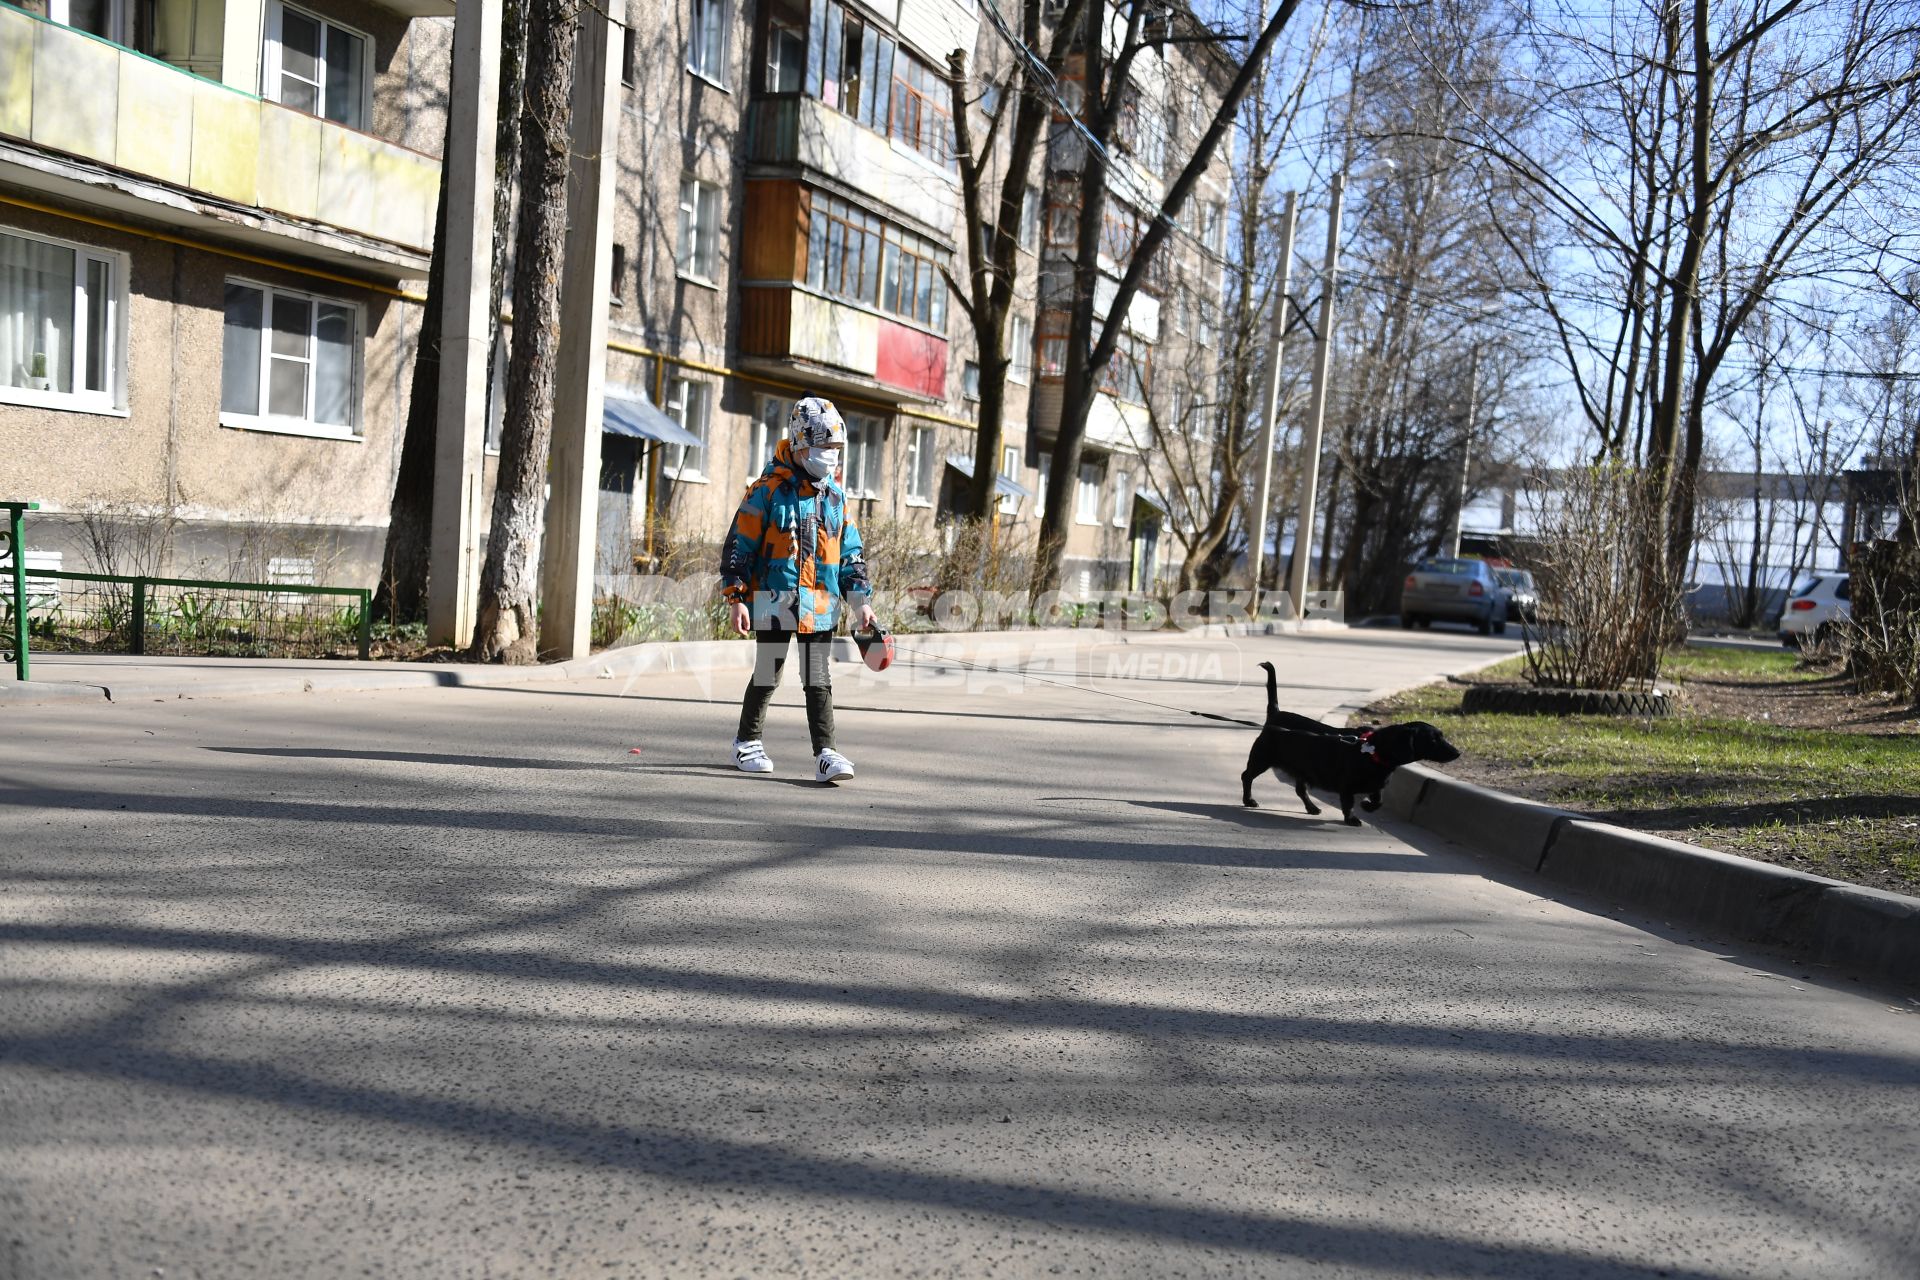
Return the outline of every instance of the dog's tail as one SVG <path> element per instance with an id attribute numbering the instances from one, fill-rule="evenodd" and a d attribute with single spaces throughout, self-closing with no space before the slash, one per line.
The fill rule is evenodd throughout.
<path id="1" fill-rule="evenodd" d="M 1269 717 L 1274 716 L 1279 710 L 1277 698 L 1277 680 L 1276 669 L 1272 663 L 1263 661 L 1259 665 L 1267 671 L 1267 709 Z"/>

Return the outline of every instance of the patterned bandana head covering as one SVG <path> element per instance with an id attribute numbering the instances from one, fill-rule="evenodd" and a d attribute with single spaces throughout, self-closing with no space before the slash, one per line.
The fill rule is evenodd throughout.
<path id="1" fill-rule="evenodd" d="M 788 427 L 789 440 L 795 448 L 841 449 L 846 443 L 846 425 L 842 416 L 831 401 L 820 397 L 809 396 L 798 400 L 790 413 Z"/>

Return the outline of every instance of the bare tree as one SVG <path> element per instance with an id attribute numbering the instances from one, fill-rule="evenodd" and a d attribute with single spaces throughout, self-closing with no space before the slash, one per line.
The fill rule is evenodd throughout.
<path id="1" fill-rule="evenodd" d="M 1537 303 L 1556 334 L 1584 411 L 1597 432 L 1596 456 L 1644 463 L 1666 500 L 1657 508 L 1672 570 L 1688 563 L 1696 531 L 1697 482 L 1717 380 L 1755 310 L 1768 302 L 1791 307 L 1808 281 L 1872 269 L 1876 262 L 1848 222 L 1879 217 L 1874 202 L 1903 196 L 1920 137 L 1920 69 L 1911 52 L 1920 36 L 1920 10 L 1897 0 L 1748 0 L 1712 6 L 1705 0 L 1620 0 L 1598 16 L 1563 3 L 1521 11 L 1540 85 L 1530 134 L 1478 124 L 1470 136 L 1528 185 L 1536 197 L 1528 216 L 1504 227 L 1523 259 Z"/>
<path id="2" fill-rule="evenodd" d="M 1198 182 L 1236 118 L 1243 100 L 1263 71 L 1269 51 L 1299 7 L 1300 0 L 1281 0 L 1247 53 L 1189 158 L 1166 192 L 1134 250 L 1097 326 L 1100 241 L 1104 232 L 1109 190 L 1107 160 L 1132 82 L 1134 64 L 1151 45 L 1165 42 L 1176 25 L 1164 20 L 1165 6 L 1146 0 L 1088 0 L 1078 51 L 1083 114 L 1078 127 L 1084 145 L 1060 414 L 1040 530 L 1034 585 L 1036 596 L 1057 586 L 1070 522 L 1069 505 L 1095 398 L 1117 350 L 1129 309 Z M 1109 59 L 1109 40 L 1119 30 Z"/>
<path id="3" fill-rule="evenodd" d="M 570 146 L 574 70 L 580 6 L 573 0 L 528 0 L 525 87 L 519 114 L 520 185 L 513 281 L 514 314 L 499 468 L 471 656 L 476 660 L 530 663 L 538 660 L 537 563 L 547 461 L 552 437 Z"/>
<path id="4" fill-rule="evenodd" d="M 965 515 L 983 523 L 995 518 L 1008 371 L 1013 358 L 1007 349 L 1007 320 L 1014 303 L 1023 221 L 1044 129 L 1054 110 L 1050 92 L 1062 74 L 1072 35 L 1079 27 L 1087 0 L 1067 0 L 1041 66 L 1031 60 L 1044 41 L 1041 0 L 1022 0 L 1017 40 L 1022 49 L 1009 59 L 1003 76 L 995 76 L 994 106 L 984 113 L 984 131 L 975 135 L 966 51 L 954 50 L 949 59 L 955 153 L 961 181 L 961 215 L 967 250 L 966 281 L 951 280 L 952 293 L 973 329 L 979 382 L 973 482 Z"/>

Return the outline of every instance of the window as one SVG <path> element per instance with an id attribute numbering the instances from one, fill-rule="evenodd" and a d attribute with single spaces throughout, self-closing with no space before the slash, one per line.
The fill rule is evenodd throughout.
<path id="1" fill-rule="evenodd" d="M 1042 377 L 1057 378 L 1064 376 L 1064 369 L 1066 357 L 1067 339 L 1063 336 L 1047 336 L 1040 341 L 1040 373 Z"/>
<path id="2" fill-rule="evenodd" d="M 269 5 L 263 71 L 263 95 L 274 101 L 358 129 L 366 129 L 370 103 L 370 79 L 367 72 L 368 37 L 290 5 L 275 3 Z"/>
<path id="3" fill-rule="evenodd" d="M 947 165 L 955 158 L 950 106 L 951 96 L 946 80 L 928 64 L 903 49 L 895 61 L 896 65 L 892 113 L 888 131 L 892 137 L 937 163 Z"/>
<path id="4" fill-rule="evenodd" d="M 980 397 L 980 368 L 977 361 L 969 360 L 964 362 L 962 373 L 962 394 L 967 401 L 978 401 Z"/>
<path id="5" fill-rule="evenodd" d="M 1040 504 L 1043 510 L 1050 481 L 1052 456 L 1043 449 L 1037 455 L 1036 464 L 1039 499 Z"/>
<path id="6" fill-rule="evenodd" d="M 1112 524 L 1116 527 L 1126 528 L 1131 522 L 1132 486 L 1131 477 L 1125 471 L 1116 473 L 1115 482 Z"/>
<path id="7" fill-rule="evenodd" d="M 1158 112 L 1150 101 L 1144 98 L 1137 86 L 1130 83 L 1124 87 L 1119 116 L 1116 122 L 1116 138 L 1123 148 L 1132 154 L 1136 162 L 1151 174 L 1159 176 L 1165 166 L 1165 137 Z"/>
<path id="8" fill-rule="evenodd" d="M 1010 317 L 1008 356 L 1010 360 L 1007 374 L 1009 381 L 1023 385 L 1029 383 L 1032 371 L 1033 333 L 1031 322 L 1020 316 Z"/>
<path id="9" fill-rule="evenodd" d="M 727 79 L 727 6 L 724 0 L 692 0 L 687 60 L 688 69 L 724 87 Z"/>
<path id="10" fill-rule="evenodd" d="M 876 496 L 881 479 L 880 455 L 884 427 L 881 419 L 861 414 L 846 414 L 847 443 L 842 475 L 842 485 L 849 497 Z"/>
<path id="11" fill-rule="evenodd" d="M 1082 463 L 1079 468 L 1076 501 L 1076 522 L 1080 524 L 1093 525 L 1098 523 L 1100 488 L 1100 467 L 1093 463 Z"/>
<path id="12" fill-rule="evenodd" d="M 942 266 L 949 256 L 930 241 L 891 226 L 887 231 L 882 270 L 883 286 L 880 303 L 883 310 L 943 330 L 946 324 L 947 286 Z"/>
<path id="13" fill-rule="evenodd" d="M 131 45 L 127 9 L 122 0 L 45 0 L 39 4 L 26 0 L 21 6 L 31 13 L 38 13 L 52 21 L 126 45 Z"/>
<path id="14" fill-rule="evenodd" d="M 230 279 L 226 282 L 221 411 L 223 422 L 236 426 L 347 438 L 357 436 L 359 309 L 351 304 Z"/>
<path id="15" fill-rule="evenodd" d="M 1206 203 L 1201 205 L 1201 227 L 1200 240 L 1205 249 L 1217 257 L 1223 254 L 1225 229 L 1224 207 L 1217 203 Z"/>
<path id="16" fill-rule="evenodd" d="M 625 246 L 615 242 L 611 247 L 611 266 L 610 301 L 616 305 L 624 304 L 627 262 Z"/>
<path id="17" fill-rule="evenodd" d="M 895 42 L 855 13 L 836 4 L 828 7 L 824 44 L 824 75 L 820 95 L 822 101 L 880 132 L 886 132 L 896 50 Z"/>
<path id="18" fill-rule="evenodd" d="M 882 234 L 882 221 L 878 216 L 817 190 L 812 197 L 812 213 L 809 229 L 808 283 L 824 293 L 872 305 L 879 293 Z"/>
<path id="19" fill-rule="evenodd" d="M 680 194 L 677 270 L 704 283 L 712 283 L 716 273 L 718 238 L 718 217 L 719 187 L 690 177 L 682 180 Z"/>
<path id="20" fill-rule="evenodd" d="M 777 443 L 783 438 L 793 406 L 793 400 L 760 395 L 751 433 L 748 474 L 749 479 L 758 477 L 773 458 Z"/>
<path id="21" fill-rule="evenodd" d="M 667 474 L 677 480 L 704 480 L 705 453 L 709 439 L 708 433 L 711 385 L 703 381 L 676 377 L 669 381 L 669 400 L 665 410 L 680 426 L 697 437 L 700 444 L 667 445 Z"/>
<path id="22" fill-rule="evenodd" d="M 1017 481 L 1021 468 L 1021 453 L 1018 446 L 1003 446 L 1000 474 L 1008 479 Z M 1008 493 L 1003 496 L 999 504 L 999 512 L 1004 515 L 1013 515 L 1017 512 L 1020 499 L 1018 494 Z"/>
<path id="23" fill-rule="evenodd" d="M 624 86 L 633 88 L 637 79 L 637 31 L 630 26 L 624 29 L 623 39 L 621 80 Z"/>
<path id="24" fill-rule="evenodd" d="M 762 92 L 776 94 L 793 94 L 801 92 L 806 69 L 808 12 L 805 3 L 797 4 L 789 1 L 766 6 L 765 61 L 762 72 Z"/>
<path id="25" fill-rule="evenodd" d="M 913 427 L 909 440 L 906 459 L 907 499 L 910 504 L 926 505 L 930 503 L 932 484 L 935 442 L 933 427 Z"/>
<path id="26" fill-rule="evenodd" d="M 1144 224 L 1139 216 L 1123 206 L 1109 204 L 1105 212 L 1099 252 L 1122 267 L 1129 263 L 1144 233 Z"/>
<path id="27" fill-rule="evenodd" d="M 1115 350 L 1105 369 L 1101 390 L 1122 401 L 1145 405 L 1149 383 L 1151 347 L 1133 334 L 1122 334 L 1118 340 Z"/>
<path id="28" fill-rule="evenodd" d="M 1029 252 L 1038 252 L 1042 207 L 1041 191 L 1036 187 L 1028 185 L 1023 196 L 1019 236 L 1019 247 Z"/>
<path id="29" fill-rule="evenodd" d="M 110 410 L 124 404 L 120 316 L 124 276 L 121 259 L 76 245 L 0 230 L 0 399 L 15 403 Z"/>
<path id="30" fill-rule="evenodd" d="M 1077 242 L 1078 207 L 1056 202 L 1048 208 L 1047 229 L 1048 245 L 1058 248 L 1073 248 Z"/>

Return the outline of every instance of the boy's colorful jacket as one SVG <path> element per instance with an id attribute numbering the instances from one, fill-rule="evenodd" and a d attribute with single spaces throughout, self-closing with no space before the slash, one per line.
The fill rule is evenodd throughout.
<path id="1" fill-rule="evenodd" d="M 870 601 L 871 590 L 861 537 L 847 510 L 844 492 L 834 481 L 816 482 L 796 467 L 789 440 L 782 439 L 763 474 L 750 485 L 723 544 L 721 555 L 722 593 L 727 600 L 750 604 L 756 630 L 773 624 L 802 633 L 829 632 L 836 628 L 842 596 L 852 607 Z"/>

